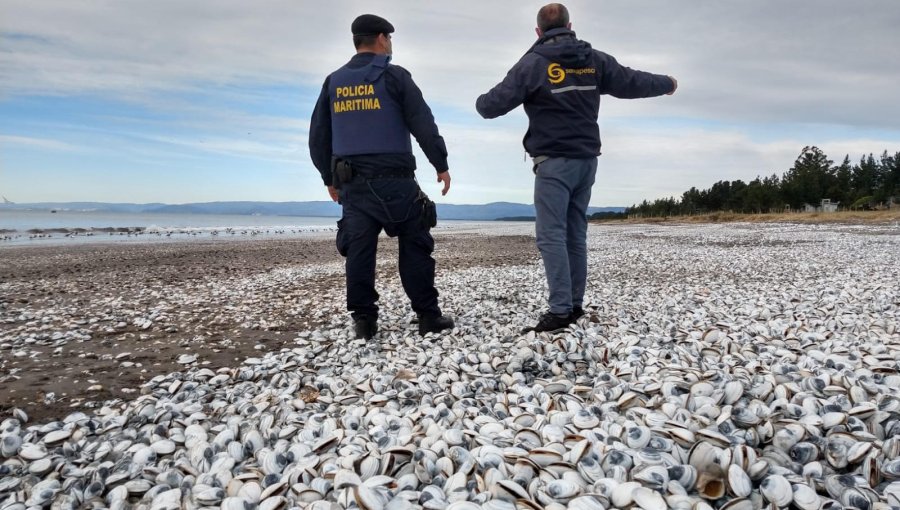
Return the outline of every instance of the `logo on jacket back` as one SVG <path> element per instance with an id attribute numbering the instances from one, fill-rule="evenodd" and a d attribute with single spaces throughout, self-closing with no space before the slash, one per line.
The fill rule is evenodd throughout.
<path id="1" fill-rule="evenodd" d="M 548 79 L 551 84 L 557 84 L 563 81 L 566 77 L 566 73 L 564 69 L 557 63 L 551 63 L 547 69 Z"/>
<path id="2" fill-rule="evenodd" d="M 547 69 L 548 79 L 551 84 L 558 84 L 564 81 L 568 75 L 572 75 L 579 76 L 591 74 L 596 74 L 596 68 L 591 67 L 579 68 L 563 68 L 557 63 L 551 63 Z"/>

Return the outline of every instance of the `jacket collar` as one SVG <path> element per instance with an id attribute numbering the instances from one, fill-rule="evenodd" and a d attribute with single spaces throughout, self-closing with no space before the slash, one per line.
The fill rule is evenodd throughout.
<path id="1" fill-rule="evenodd" d="M 386 64 L 390 62 L 392 56 L 388 55 L 381 55 L 371 52 L 361 52 L 353 55 L 347 65 L 351 68 L 357 68 L 362 67 L 374 62 L 379 63 L 382 68 L 386 66 Z"/>
<path id="2" fill-rule="evenodd" d="M 575 35 L 575 32 L 569 29 L 565 28 L 555 28 L 545 32 L 543 36 L 539 38 L 538 43 L 542 43 L 547 40 L 555 38 L 561 36 L 569 36 L 574 39 Z"/>
<path id="3" fill-rule="evenodd" d="M 574 31 L 566 28 L 554 28 L 544 33 L 529 49 L 526 53 L 530 53 L 539 45 L 556 43 L 562 40 L 572 40 L 576 39 L 576 35 Z"/>

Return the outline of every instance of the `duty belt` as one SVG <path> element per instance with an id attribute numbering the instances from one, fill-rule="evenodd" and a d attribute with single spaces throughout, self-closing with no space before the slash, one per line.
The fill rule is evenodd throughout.
<path id="1" fill-rule="evenodd" d="M 356 171 L 355 176 L 368 180 L 391 179 L 414 179 L 414 173 L 409 171 L 371 172 L 373 173 Z"/>

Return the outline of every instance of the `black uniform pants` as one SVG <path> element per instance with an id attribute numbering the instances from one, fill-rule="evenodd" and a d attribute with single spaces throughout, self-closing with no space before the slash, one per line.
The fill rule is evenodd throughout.
<path id="1" fill-rule="evenodd" d="M 339 253 L 346 258 L 347 307 L 354 318 L 365 316 L 378 317 L 377 301 L 379 296 L 375 289 L 376 254 L 379 234 L 383 228 L 389 237 L 398 237 L 399 249 L 399 272 L 402 284 L 414 311 L 419 315 L 436 316 L 441 314 L 438 304 L 438 293 L 434 285 L 435 262 L 432 256 L 434 241 L 429 231 L 421 226 L 422 203 L 416 201 L 419 190 L 418 184 L 413 178 L 391 178 L 369 179 L 357 176 L 350 183 L 344 184 L 339 194 L 343 208 L 343 217 L 339 222 L 336 242 Z"/>

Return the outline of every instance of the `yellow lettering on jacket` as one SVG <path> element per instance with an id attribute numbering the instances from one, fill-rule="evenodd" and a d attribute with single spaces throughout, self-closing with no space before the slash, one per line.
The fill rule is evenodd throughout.
<path id="1" fill-rule="evenodd" d="M 333 104 L 334 113 L 341 113 L 351 111 L 376 110 L 382 109 L 378 98 L 358 98 L 339 101 L 335 101 Z"/>
<path id="2" fill-rule="evenodd" d="M 349 97 L 353 97 L 369 95 L 374 95 L 374 86 L 370 84 L 358 84 L 360 85 L 355 85 L 340 87 L 336 88 L 336 98 Z"/>
<path id="3" fill-rule="evenodd" d="M 376 97 L 364 97 L 366 96 L 375 96 L 374 86 L 370 84 L 360 84 L 341 87 L 337 87 L 335 95 L 338 100 L 333 102 L 333 110 L 334 114 L 352 111 L 381 110 L 380 100 Z"/>

